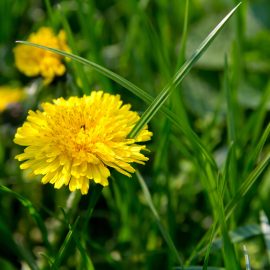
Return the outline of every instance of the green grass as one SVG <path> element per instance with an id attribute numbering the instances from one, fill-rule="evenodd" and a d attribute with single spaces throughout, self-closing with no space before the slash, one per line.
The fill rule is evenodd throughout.
<path id="1" fill-rule="evenodd" d="M 20 85 L 33 90 L 26 101 L 20 104 L 22 114 L 13 116 L 11 107 L 0 114 L 0 204 L 2 210 L 0 216 L 0 269 L 19 269 L 22 263 L 31 269 L 244 269 L 269 269 L 269 220 L 270 216 L 269 197 L 269 111 L 269 33 L 270 21 L 266 11 L 270 8 L 268 1 L 245 1 L 240 7 L 237 1 L 216 1 L 209 4 L 202 0 L 170 1 L 112 1 L 77 0 L 61 1 L 56 5 L 51 1 L 47 0 L 42 3 L 23 0 L 11 6 L 8 0 L 3 0 L 0 5 L 3 21 L 0 30 L 1 84 Z M 109 188 L 92 184 L 88 196 L 70 192 L 65 188 L 56 191 L 51 185 L 41 185 L 38 178 L 28 180 L 13 157 L 21 151 L 12 141 L 17 127 L 22 124 L 29 109 L 36 109 L 41 102 L 51 100 L 56 97 L 87 94 L 96 89 L 102 89 L 107 92 L 120 94 L 123 100 L 140 113 L 141 119 L 128 136 L 134 138 L 147 123 L 153 134 L 153 139 L 148 144 L 150 161 L 144 166 L 137 166 L 137 171 L 131 179 L 112 171 Z M 16 40 L 27 45 L 39 47 L 68 57 L 67 74 L 48 86 L 43 86 L 38 78 L 28 78 L 15 69 L 12 51 Z M 43 25 L 49 25 L 56 31 L 64 28 L 72 54 L 30 43 L 25 41 L 29 34 Z"/>

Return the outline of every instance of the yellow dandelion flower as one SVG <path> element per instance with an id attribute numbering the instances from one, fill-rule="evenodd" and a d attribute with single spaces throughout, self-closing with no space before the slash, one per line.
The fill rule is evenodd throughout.
<path id="1" fill-rule="evenodd" d="M 24 94 L 25 95 L 23 90 L 19 88 L 13 88 L 9 86 L 0 86 L 0 112 L 4 111 L 7 107 L 8 105 L 12 103 L 16 103 L 20 101 L 24 98 Z"/>
<path id="2" fill-rule="evenodd" d="M 16 156 L 19 161 L 24 161 L 20 166 L 21 169 L 31 169 L 35 175 L 43 175 L 42 183 L 52 183 L 56 189 L 60 188 L 64 185 L 69 185 L 70 192 L 80 188 L 82 194 L 87 194 L 89 186 L 91 180 L 104 186 L 108 186 L 108 178 L 110 174 L 108 167 L 114 168 L 119 172 L 130 177 L 135 170 L 130 163 L 138 163 L 142 164 L 149 159 L 140 152 L 147 147 L 136 143 L 150 140 L 152 133 L 145 128 L 140 133 L 135 140 L 126 137 L 139 119 L 139 114 L 130 110 L 131 106 L 129 104 L 123 105 L 119 95 L 113 95 L 99 91 L 93 91 L 90 96 L 76 97 L 71 97 L 67 100 L 60 98 L 53 100 L 53 103 L 42 103 L 43 111 L 30 111 L 26 121 L 17 131 L 14 142 L 18 144 L 26 147 L 23 153 Z"/>
<path id="3" fill-rule="evenodd" d="M 31 77 L 41 75 L 44 79 L 44 84 L 49 84 L 53 80 L 55 76 L 62 76 L 66 70 L 65 66 L 62 62 L 63 56 L 41 49 L 25 45 L 17 45 L 14 49 L 15 63 L 18 69 L 27 76 Z M 41 27 L 36 33 L 32 33 L 29 37 L 27 41 L 41 45 L 58 49 L 69 52 L 70 50 L 66 43 L 66 38 L 65 34 L 63 30 L 59 32 L 58 37 L 54 34 L 51 28 L 46 27 Z"/>

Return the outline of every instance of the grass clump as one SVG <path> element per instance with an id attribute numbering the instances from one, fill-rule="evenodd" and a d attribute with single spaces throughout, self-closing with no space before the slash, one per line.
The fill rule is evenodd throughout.
<path id="1" fill-rule="evenodd" d="M 270 158 L 268 137 L 270 130 L 268 122 L 269 104 L 269 83 L 268 38 L 270 22 L 266 12 L 270 7 L 266 0 L 256 3 L 247 0 L 243 3 L 218 1 L 206 5 L 205 1 L 134 1 L 117 1 L 69 0 L 56 4 L 48 0 L 44 2 L 18 1 L 13 6 L 6 0 L 0 3 L 0 11 L 6 11 L 0 33 L 1 43 L 1 85 L 25 88 L 24 100 L 8 104 L 0 114 L 0 204 L 2 208 L 0 216 L 0 269 L 15 269 L 26 267 L 33 269 L 245 269 L 268 269 L 270 265 L 269 256 L 269 172 L 268 167 Z M 23 151 L 12 142 L 17 128 L 22 125 L 27 115 L 27 111 L 40 109 L 42 103 L 49 103 L 55 98 L 89 95 L 91 91 L 100 89 L 113 95 L 119 94 L 124 102 L 132 105 L 132 110 L 137 111 L 140 117 L 125 139 L 136 141 L 147 124 L 154 137 L 147 144 L 149 160 L 145 167 L 135 165 L 136 172 L 131 180 L 116 170 L 111 171 L 109 186 L 104 188 L 92 182 L 87 195 L 81 196 L 80 192 L 70 192 L 66 187 L 56 190 L 50 185 L 40 185 L 40 179 L 29 171 L 22 172 L 14 157 Z M 13 49 L 16 45 L 15 40 L 27 47 L 28 51 L 39 50 L 48 56 L 61 57 L 64 61 L 66 72 L 54 77 L 47 84 L 35 73 L 36 77 L 28 77 L 17 70 L 14 64 Z M 54 46 L 25 41 L 30 34 L 45 26 L 57 33 L 62 29 L 66 32 L 66 41 L 70 49 L 65 51 Z M 86 132 L 83 125 L 80 132 Z"/>

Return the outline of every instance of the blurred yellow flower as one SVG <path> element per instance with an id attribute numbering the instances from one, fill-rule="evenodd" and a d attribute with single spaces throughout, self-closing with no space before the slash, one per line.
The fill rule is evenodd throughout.
<path id="1" fill-rule="evenodd" d="M 24 98 L 24 94 L 25 95 L 23 90 L 19 88 L 15 88 L 8 86 L 0 86 L 0 112 L 4 111 L 7 107 L 8 105 L 12 103 L 16 103 L 20 101 Z"/>
<path id="2" fill-rule="evenodd" d="M 15 62 L 18 69 L 23 73 L 28 76 L 34 76 L 41 75 L 44 79 L 44 84 L 49 84 L 53 80 L 55 76 L 60 76 L 64 74 L 66 70 L 65 66 L 62 62 L 64 57 L 60 55 L 41 49 L 25 45 L 18 45 L 14 48 Z M 65 34 L 62 29 L 57 36 L 53 32 L 53 30 L 47 27 L 42 27 L 35 33 L 33 33 L 29 36 L 28 41 L 34 43 L 61 50 L 69 52 L 70 50 L 66 43 L 66 38 Z"/>
<path id="3" fill-rule="evenodd" d="M 20 166 L 21 169 L 31 169 L 35 175 L 43 175 L 42 183 L 52 183 L 56 189 L 60 188 L 64 185 L 69 185 L 70 192 L 80 188 L 82 194 L 87 194 L 90 180 L 91 180 L 104 186 L 108 186 L 108 178 L 110 174 L 108 167 L 114 168 L 119 172 L 125 175 L 130 176 L 136 170 L 129 164 L 134 162 L 142 164 L 149 159 L 140 152 L 147 147 L 136 143 L 150 140 L 152 133 L 145 127 L 135 139 L 126 138 L 140 117 L 137 113 L 130 110 L 131 106 L 129 104 L 123 105 L 119 95 L 113 95 L 99 91 L 93 91 L 90 96 L 76 97 L 71 97 L 67 100 L 60 98 L 54 100 L 53 103 L 42 103 L 43 111 L 30 111 L 26 121 L 17 131 L 14 142 L 18 144 L 26 147 L 23 153 L 16 156 L 19 161 L 25 161 Z"/>

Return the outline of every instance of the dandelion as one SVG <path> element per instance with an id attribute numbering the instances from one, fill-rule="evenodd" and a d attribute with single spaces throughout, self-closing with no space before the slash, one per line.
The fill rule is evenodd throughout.
<path id="1" fill-rule="evenodd" d="M 8 86 L 0 86 L 0 112 L 4 111 L 10 104 L 19 102 L 24 98 L 24 94 L 25 95 L 23 90 L 19 88 L 15 88 Z"/>
<path id="2" fill-rule="evenodd" d="M 66 69 L 64 64 L 62 63 L 63 57 L 57 54 L 38 48 L 31 47 L 26 45 L 17 45 L 14 49 L 15 60 L 15 64 L 19 70 L 27 76 L 31 77 L 41 75 L 44 79 L 44 84 L 49 84 L 53 80 L 55 76 L 61 76 L 65 73 Z M 57 36 L 53 32 L 51 28 L 46 27 L 42 27 L 35 33 L 33 33 L 29 36 L 28 41 L 34 43 L 58 49 L 65 51 L 70 51 L 70 50 L 66 43 L 66 38 L 65 34 L 62 29 Z"/>
<path id="3" fill-rule="evenodd" d="M 137 144 L 151 139 L 152 133 L 145 127 L 135 139 L 128 138 L 128 135 L 136 123 L 140 119 L 137 113 L 130 110 L 131 106 L 129 104 L 123 105 L 119 95 L 113 95 L 99 91 L 93 91 L 90 96 L 83 96 L 82 98 L 72 97 L 66 100 L 62 98 L 55 99 L 52 103 L 42 103 L 43 111 L 30 111 L 25 123 L 17 131 L 14 142 L 18 144 L 26 147 L 23 153 L 16 156 L 19 161 L 24 161 L 20 166 L 21 169 L 31 169 L 35 175 L 43 175 L 42 179 L 42 183 L 52 183 L 57 190 L 64 185 L 69 185 L 70 192 L 80 188 L 82 194 L 87 194 L 91 180 L 104 186 L 108 186 L 108 178 L 110 174 L 109 168 L 113 168 L 124 175 L 130 176 L 135 170 L 130 163 L 138 163 L 143 164 L 149 159 L 140 152 L 146 149 L 146 145 Z"/>

